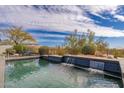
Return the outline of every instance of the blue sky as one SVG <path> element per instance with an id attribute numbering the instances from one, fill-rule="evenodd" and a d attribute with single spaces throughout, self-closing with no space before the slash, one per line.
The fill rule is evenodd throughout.
<path id="1" fill-rule="evenodd" d="M 101 36 L 106 38 L 105 39 L 109 44 L 110 47 L 124 48 L 124 6 L 105 6 L 99 5 L 101 6 L 95 5 L 89 5 L 73 6 L 69 5 L 65 6 L 55 5 L 47 6 L 49 5 L 43 6 L 44 5 L 39 6 L 35 5 L 36 6 L 0 6 L 0 31 L 3 31 L 3 29 L 7 29 L 8 27 L 15 26 L 22 27 L 25 31 L 30 33 L 33 37 L 37 39 L 38 43 L 38 44 L 42 45 L 51 46 L 62 45 L 64 42 L 65 37 L 70 34 L 76 29 L 78 30 L 79 34 L 83 32 L 86 32 L 88 28 L 89 29 L 94 32 L 97 37 Z"/>

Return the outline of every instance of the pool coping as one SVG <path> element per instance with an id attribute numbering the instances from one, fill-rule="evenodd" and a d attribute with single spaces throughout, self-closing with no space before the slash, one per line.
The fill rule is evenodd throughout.
<path id="1" fill-rule="evenodd" d="M 5 61 L 13 61 L 20 60 L 31 59 L 40 58 L 40 55 L 36 55 L 34 56 L 27 56 L 15 57 L 7 57 L 6 56 Z"/>

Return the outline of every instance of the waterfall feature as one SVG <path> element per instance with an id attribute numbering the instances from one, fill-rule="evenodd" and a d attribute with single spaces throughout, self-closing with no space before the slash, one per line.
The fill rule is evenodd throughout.
<path id="1" fill-rule="evenodd" d="M 69 64 L 70 60 L 69 56 L 66 60 L 66 63 Z"/>
<path id="2" fill-rule="evenodd" d="M 104 74 L 114 77 L 121 78 L 123 79 L 123 82 L 124 82 L 124 59 L 118 60 L 113 59 L 101 58 L 93 57 L 93 58 L 82 56 L 81 57 L 66 55 L 68 56 L 60 56 L 62 57 L 58 56 L 55 56 L 49 55 L 49 57 L 44 58 L 46 59 L 53 62 L 57 62 L 62 64 L 66 66 L 72 66 L 84 69 L 88 70 L 86 69 L 91 70 L 97 72 L 104 72 Z M 122 77 L 123 75 L 123 78 Z"/>
<path id="3" fill-rule="evenodd" d="M 66 57 L 68 58 L 64 61 L 67 63 L 64 64 L 68 65 L 73 66 L 74 64 L 75 59 L 74 58 Z"/>

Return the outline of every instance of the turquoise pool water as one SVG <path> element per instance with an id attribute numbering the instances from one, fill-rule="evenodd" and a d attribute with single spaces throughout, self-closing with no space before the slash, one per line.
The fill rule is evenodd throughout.
<path id="1" fill-rule="evenodd" d="M 87 88 L 96 87 L 94 88 L 103 87 L 101 88 L 106 87 L 122 87 L 122 82 L 120 79 L 116 79 L 93 71 L 88 71 L 76 68 L 72 66 L 69 66 L 61 64 L 57 64 L 40 59 L 32 59 L 30 60 L 15 61 L 9 62 L 6 63 L 5 80 L 5 87 L 12 88 L 10 87 L 17 88 L 15 87 L 20 88 Z"/>

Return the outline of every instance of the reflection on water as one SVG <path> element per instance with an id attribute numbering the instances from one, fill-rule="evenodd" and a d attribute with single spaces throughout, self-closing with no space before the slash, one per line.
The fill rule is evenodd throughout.
<path id="1" fill-rule="evenodd" d="M 47 88 L 48 87 L 53 88 L 62 87 L 60 88 L 72 87 L 76 88 L 77 87 L 122 87 L 122 83 L 121 80 L 109 77 L 102 74 L 99 74 L 94 72 L 90 72 L 80 69 L 78 69 L 73 67 L 67 66 L 60 64 L 51 63 L 44 60 L 34 59 L 32 60 L 26 60 L 15 62 L 9 62 L 6 64 L 5 81 L 5 87 L 34 87 L 38 88 L 39 87 L 43 87 Z"/>

